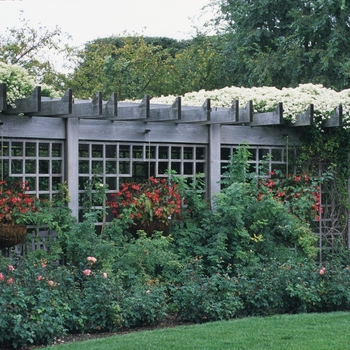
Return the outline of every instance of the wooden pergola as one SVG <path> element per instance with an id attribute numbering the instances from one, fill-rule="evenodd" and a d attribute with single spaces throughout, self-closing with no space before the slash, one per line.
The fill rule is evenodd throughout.
<path id="1" fill-rule="evenodd" d="M 193 164 L 203 167 L 206 178 L 208 199 L 219 192 L 223 161 L 222 156 L 223 146 L 228 152 L 244 142 L 253 148 L 260 148 L 277 147 L 281 149 L 300 143 L 300 128 L 312 125 L 314 121 L 314 106 L 310 105 L 305 112 L 295 117 L 297 122 L 286 124 L 283 120 L 283 104 L 279 102 L 274 112 L 254 113 L 252 101 L 242 108 L 237 100 L 233 102 L 230 108 L 212 108 L 210 99 L 206 99 L 201 106 L 182 106 L 181 97 L 177 97 L 171 105 L 152 104 L 149 96 L 145 96 L 140 103 L 126 102 L 119 102 L 114 92 L 105 101 L 100 91 L 90 100 L 74 100 L 72 90 L 68 89 L 62 98 L 49 98 L 41 96 L 41 87 L 36 87 L 29 98 L 18 99 L 14 101 L 14 106 L 7 105 L 6 84 L 0 84 L 0 123 L 2 123 L 1 139 L 50 140 L 60 140 L 64 145 L 64 179 L 67 183 L 71 199 L 70 205 L 74 216 L 78 217 L 79 203 L 79 180 L 82 176 L 78 163 L 83 161 L 79 155 L 79 147 L 83 142 L 87 149 L 96 146 L 106 147 L 121 142 L 140 145 L 146 150 L 147 145 L 155 145 L 157 152 L 152 160 L 156 172 L 163 160 L 158 151 L 164 145 L 171 144 L 174 149 L 181 149 L 179 158 L 175 160 L 182 171 L 192 160 L 184 158 L 184 152 L 193 144 L 193 152 L 204 147 L 206 154 L 204 160 L 196 160 L 193 155 Z M 322 123 L 324 128 L 342 126 L 342 106 L 339 106 L 331 117 Z M 107 156 L 106 163 L 114 160 L 103 152 L 101 165 Z M 167 162 L 171 165 L 173 161 L 170 148 Z M 91 165 L 95 160 L 92 155 L 86 162 Z M 120 170 L 113 174 L 109 174 L 110 178 L 119 176 Z M 144 154 L 140 161 L 149 161 Z M 121 154 L 114 156 L 117 162 Z M 131 167 L 136 160 L 130 160 Z M 194 165 L 193 174 L 197 171 Z M 259 156 L 257 151 L 257 163 Z"/>

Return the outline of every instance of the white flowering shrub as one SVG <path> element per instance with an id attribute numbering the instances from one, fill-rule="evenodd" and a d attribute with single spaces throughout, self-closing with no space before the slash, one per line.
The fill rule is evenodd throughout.
<path id="1" fill-rule="evenodd" d="M 314 104 L 315 114 L 322 116 L 324 120 L 334 113 L 336 108 L 341 104 L 343 107 L 344 120 L 350 120 L 350 89 L 339 92 L 326 88 L 321 85 L 307 84 L 302 84 L 295 88 L 288 88 L 278 89 L 274 87 L 255 87 L 251 88 L 237 87 L 227 87 L 211 91 L 199 90 L 201 91 L 186 93 L 182 98 L 182 104 L 188 106 L 201 106 L 208 97 L 211 101 L 211 107 L 230 107 L 234 100 L 239 100 L 240 108 L 244 108 L 248 101 L 253 100 L 254 113 L 273 111 L 279 102 L 283 102 L 283 115 L 286 120 L 294 121 L 297 115 L 305 112 L 310 104 Z M 152 99 L 152 103 L 159 104 L 172 104 L 177 96 L 160 96 Z"/>
<path id="2" fill-rule="evenodd" d="M 18 65 L 11 65 L 1 62 L 0 63 L 0 83 L 5 83 L 7 90 L 7 100 L 8 104 L 13 105 L 16 98 L 21 98 L 29 97 L 35 86 L 35 79 L 23 68 Z"/>
<path id="3" fill-rule="evenodd" d="M 0 62 L 0 83 L 6 84 L 7 94 L 7 103 L 15 108 L 14 103 L 16 99 L 21 98 L 26 98 L 30 96 L 34 88 L 38 85 L 35 80 L 25 69 L 18 65 L 12 65 Z M 42 90 L 42 95 L 50 97 L 58 97 L 59 95 L 52 87 L 45 84 L 41 84 Z"/>

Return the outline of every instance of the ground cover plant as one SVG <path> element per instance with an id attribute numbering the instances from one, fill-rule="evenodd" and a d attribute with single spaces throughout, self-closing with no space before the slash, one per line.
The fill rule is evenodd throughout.
<path id="1" fill-rule="evenodd" d="M 135 236 L 132 231 L 135 208 L 124 208 L 120 216 L 98 231 L 95 226 L 106 214 L 106 208 L 95 204 L 97 200 L 105 201 L 104 185 L 95 184 L 89 195 L 90 208 L 86 210 L 83 219 L 78 223 L 71 218 L 67 206 L 67 193 L 64 186 L 53 201 L 27 217 L 34 223 L 57 231 L 58 239 L 50 243 L 47 250 L 28 251 L 24 257 L 0 258 L 0 305 L 3 315 L 0 319 L 0 345 L 18 348 L 29 345 L 49 344 L 66 334 L 109 332 L 161 323 L 169 315 L 184 322 L 203 323 L 252 316 L 267 316 L 290 313 L 345 311 L 350 309 L 350 264 L 349 253 L 345 248 L 330 252 L 321 266 L 315 262 L 317 251 L 315 238 L 306 219 L 314 216 L 314 206 L 318 198 L 308 192 L 305 200 L 310 206 L 310 215 L 299 216 L 289 210 L 289 202 L 295 195 L 280 201 L 257 173 L 250 174 L 246 165 L 249 154 L 247 145 L 242 145 L 232 158 L 223 179 L 223 190 L 214 198 L 216 210 L 211 210 L 202 198 L 201 177 L 190 183 L 169 173 L 168 190 L 176 188 L 176 196 L 182 199 L 181 211 L 176 220 L 172 219 L 167 233 L 156 230 L 150 235 L 140 229 Z M 154 193 L 148 202 L 144 192 L 133 192 L 135 206 L 139 194 L 152 212 L 152 204 L 158 205 Z"/>

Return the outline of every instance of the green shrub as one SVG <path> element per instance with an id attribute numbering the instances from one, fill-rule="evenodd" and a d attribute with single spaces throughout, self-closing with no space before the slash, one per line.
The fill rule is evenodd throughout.
<path id="1" fill-rule="evenodd" d="M 117 250 L 115 259 L 113 263 L 113 270 L 117 273 L 123 276 L 123 284 L 128 288 L 135 283 L 144 283 L 148 280 L 152 280 L 156 279 L 165 282 L 174 280 L 181 269 L 181 264 L 177 256 L 172 249 L 171 242 L 171 237 L 164 237 L 161 232 L 155 231 L 151 237 L 147 237 L 145 232 L 139 231 L 138 238 L 123 242 L 120 246 L 116 247 Z"/>
<path id="2" fill-rule="evenodd" d="M 319 283 L 319 291 L 320 299 L 319 307 L 317 311 L 339 311 L 350 310 L 350 266 L 341 264 L 338 260 L 334 260 L 330 262 L 324 264 L 324 275 L 320 275 L 320 268 L 316 272 L 318 281 L 321 280 Z"/>
<path id="3" fill-rule="evenodd" d="M 136 284 L 128 289 L 124 289 L 119 300 L 121 311 L 122 322 L 124 327 L 133 327 L 157 323 L 163 320 L 166 316 L 167 304 L 166 288 L 163 286 L 156 283 L 142 284 Z"/>
<path id="4" fill-rule="evenodd" d="M 110 331 L 120 326 L 119 308 L 116 298 L 117 282 L 105 273 L 98 270 L 87 260 L 85 266 L 77 267 L 58 265 L 56 261 L 49 261 L 44 259 L 30 260 L 22 259 L 12 262 L 8 259 L 0 259 L 0 307 L 3 313 L 0 322 L 0 344 L 19 347 L 31 344 L 50 344 L 55 337 L 60 337 L 67 332 L 100 331 Z"/>
<path id="5" fill-rule="evenodd" d="M 206 322 L 233 318 L 243 306 L 239 294 L 237 278 L 231 278 L 228 274 L 224 274 L 217 273 L 210 276 L 206 276 L 201 273 L 200 259 L 197 259 L 193 264 L 189 264 L 183 273 L 183 283 L 179 286 L 174 286 L 171 293 L 173 306 L 177 311 L 182 320 L 197 322 Z"/>
<path id="6" fill-rule="evenodd" d="M 103 273 L 99 271 L 95 272 L 88 269 L 83 270 L 81 269 L 77 272 L 80 276 L 79 283 L 81 287 L 77 290 L 78 294 L 78 298 L 74 312 L 76 318 L 83 321 L 83 326 L 80 330 L 85 332 L 108 331 L 112 331 L 121 325 L 120 311 L 120 307 L 116 299 L 117 295 L 117 287 L 112 278 L 107 276 L 107 273 Z M 91 273 L 88 275 L 84 275 L 84 273 Z"/>
<path id="7" fill-rule="evenodd" d="M 95 225 L 98 220 L 100 212 L 93 212 L 85 215 L 84 220 L 76 225 L 66 233 L 66 240 L 65 245 L 66 247 L 65 262 L 77 266 L 86 262 L 86 257 L 91 256 L 95 256 L 97 259 L 97 263 L 96 268 L 103 269 L 110 264 L 116 254 L 114 242 L 111 241 L 98 234 Z"/>
<path id="8" fill-rule="evenodd" d="M 67 306 L 59 291 L 48 284 L 45 275 L 44 267 L 27 264 L 23 261 L 19 261 L 18 266 L 8 265 L 3 262 L 0 266 L 0 307 L 2 315 L 0 319 L 0 344 L 16 347 L 15 348 L 35 343 L 42 343 L 49 344 L 56 336 L 62 336 L 66 331 L 65 327 L 64 308 Z"/>
<path id="9" fill-rule="evenodd" d="M 238 286 L 244 307 L 241 313 L 243 315 L 269 315 L 281 313 L 320 312 L 346 310 L 350 310 L 350 272 L 349 267 L 343 265 L 336 261 L 327 264 L 323 267 L 319 267 L 315 262 L 309 259 L 301 259 L 297 257 L 287 259 L 283 262 L 273 259 L 262 261 L 258 264 L 237 268 L 237 274 Z"/>

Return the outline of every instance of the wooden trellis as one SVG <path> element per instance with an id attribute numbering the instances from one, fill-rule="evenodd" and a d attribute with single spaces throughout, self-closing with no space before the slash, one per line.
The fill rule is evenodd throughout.
<path id="1" fill-rule="evenodd" d="M 61 99 L 41 97 L 41 87 L 36 87 L 29 98 L 18 99 L 14 101 L 15 108 L 6 104 L 6 84 L 0 84 L 0 109 L 4 115 L 15 115 L 22 114 L 26 116 L 92 119 L 96 119 L 116 121 L 143 121 L 147 122 L 162 121 L 171 121 L 175 123 L 225 124 L 255 126 L 283 125 L 283 103 L 278 103 L 274 112 L 258 113 L 253 113 L 253 104 L 251 100 L 244 108 L 239 108 L 239 101 L 235 100 L 230 108 L 211 108 L 210 99 L 206 99 L 201 107 L 181 106 L 181 97 L 177 97 L 172 105 L 161 105 L 157 104 L 151 105 L 149 96 L 145 95 L 140 104 L 134 103 L 118 102 L 116 94 L 112 93 L 107 102 L 103 100 L 101 92 L 96 93 L 92 100 L 73 100 L 72 90 L 68 89 Z M 314 107 L 312 103 L 304 113 L 296 116 L 296 122 L 288 126 L 296 127 L 312 125 L 314 116 Z M 338 107 L 333 116 L 324 122 L 323 127 L 331 127 L 342 126 L 342 106 Z"/>
<path id="2" fill-rule="evenodd" d="M 11 107 L 7 104 L 6 85 L 0 83 L 0 119 L 2 138 L 13 144 L 22 139 L 33 146 L 35 139 L 36 147 L 40 147 L 40 140 L 45 140 L 61 142 L 64 150 L 61 156 L 64 166 L 62 178 L 67 182 L 71 199 L 70 205 L 74 216 L 78 217 L 79 200 L 80 162 L 85 162 L 88 169 L 94 166 L 94 162 L 102 164 L 103 169 L 107 163 L 114 163 L 113 157 L 118 158 L 117 150 L 125 144 L 131 152 L 140 152 L 141 158 L 126 160 L 130 165 L 151 162 L 155 169 L 162 164 L 176 165 L 184 173 L 190 169 L 193 161 L 193 169 L 189 176 L 196 171 L 195 167 L 203 168 L 206 175 L 207 191 L 208 199 L 221 190 L 219 182 L 223 163 L 222 156 L 223 147 L 230 150 L 244 142 L 265 152 L 273 146 L 283 148 L 300 143 L 300 128 L 312 125 L 314 121 L 314 105 L 310 105 L 305 112 L 297 116 L 295 123 L 286 124 L 283 120 L 283 104 L 279 102 L 274 112 L 260 113 L 253 113 L 253 101 L 248 102 L 243 108 L 238 101 L 233 101 L 230 108 L 212 108 L 210 99 L 206 99 L 201 106 L 182 106 L 181 97 L 177 97 L 171 105 L 154 104 L 147 94 L 140 103 L 119 102 L 114 92 L 105 101 L 100 91 L 90 100 L 77 100 L 73 98 L 72 90 L 68 89 L 62 98 L 49 98 L 41 96 L 41 87 L 36 87 L 29 98 L 16 99 Z M 342 127 L 342 106 L 339 106 L 331 117 L 323 122 L 323 127 Z M 79 156 L 79 148 L 85 147 L 89 155 L 85 160 Z M 50 164 L 61 160 L 50 155 L 42 161 Z M 103 179 L 111 180 L 113 176 L 119 177 L 120 169 L 108 177 L 102 174 Z M 101 147 L 101 158 L 96 158 L 90 154 Z M 146 157 L 152 146 L 156 155 L 150 160 Z M 115 145 L 116 156 L 111 157 L 107 154 Z M 205 149 L 205 159 L 196 159 L 196 152 L 202 155 Z M 171 145 L 167 148 L 168 156 L 159 154 L 167 145 Z M 177 151 L 180 158 L 172 159 L 173 150 Z M 189 153 L 194 159 L 184 159 Z M 123 161 L 116 160 L 117 168 Z M 26 160 L 24 159 L 21 166 L 25 168 Z M 323 234 L 321 224 L 319 235 Z"/>

